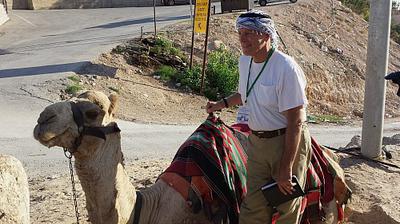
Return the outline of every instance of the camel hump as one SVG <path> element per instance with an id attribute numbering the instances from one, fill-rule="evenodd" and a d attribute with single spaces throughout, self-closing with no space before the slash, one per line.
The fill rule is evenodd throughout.
<path id="1" fill-rule="evenodd" d="M 0 154 L 0 223 L 15 224 L 29 224 L 29 192 L 27 176 L 24 170 L 22 163 L 14 157 L 8 155 Z"/>

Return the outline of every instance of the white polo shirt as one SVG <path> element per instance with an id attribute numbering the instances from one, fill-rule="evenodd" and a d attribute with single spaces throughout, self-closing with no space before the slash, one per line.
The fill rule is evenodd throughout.
<path id="1" fill-rule="evenodd" d="M 299 65 L 295 62 L 293 58 L 277 50 L 275 50 L 259 78 L 255 84 L 248 97 L 246 103 L 246 92 L 250 61 L 251 57 L 247 56 L 241 56 L 239 60 L 239 88 L 238 90 L 241 95 L 242 101 L 248 109 L 249 117 L 249 126 L 252 130 L 261 131 L 270 131 L 287 127 L 287 119 L 281 112 L 303 105 L 305 108 L 308 102 L 305 94 L 306 80 L 305 76 Z M 249 89 L 263 67 L 264 63 L 255 63 L 253 60 L 251 68 L 249 82 Z"/>

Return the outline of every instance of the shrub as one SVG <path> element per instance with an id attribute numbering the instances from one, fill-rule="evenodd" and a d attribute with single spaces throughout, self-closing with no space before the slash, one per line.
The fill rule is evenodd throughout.
<path id="1" fill-rule="evenodd" d="M 77 83 L 78 81 L 79 83 L 80 79 L 79 77 L 75 75 L 72 75 L 67 78 L 72 81 Z"/>
<path id="2" fill-rule="evenodd" d="M 204 93 L 207 98 L 211 100 L 216 100 L 222 97 L 229 95 L 237 90 L 238 81 L 239 77 L 238 70 L 238 57 L 231 52 L 223 48 L 213 51 L 209 54 L 204 83 Z M 201 67 L 198 65 L 196 65 L 191 69 L 188 68 L 177 74 L 176 82 L 180 82 L 183 86 L 189 87 L 192 91 L 199 92 L 201 85 Z"/>
<path id="3" fill-rule="evenodd" d="M 185 69 L 181 72 L 177 78 L 177 82 L 179 82 L 183 85 L 181 86 L 186 86 L 190 88 L 193 91 L 198 92 L 200 91 L 201 81 L 201 67 L 197 65 L 196 65 L 191 68 L 193 69 L 187 68 Z"/>
<path id="4" fill-rule="evenodd" d="M 222 47 L 210 53 L 208 61 L 207 69 L 206 74 L 207 79 L 205 91 L 204 92 L 207 98 L 211 100 L 216 100 L 219 98 L 227 96 L 231 94 L 237 90 L 239 76 L 238 67 L 238 57 L 231 52 Z"/>
<path id="5" fill-rule="evenodd" d="M 342 3 L 351 9 L 356 13 L 362 15 L 363 19 L 364 18 L 367 22 L 369 18 L 369 2 L 366 0 L 341 0 Z"/>
<path id="6" fill-rule="evenodd" d="M 180 49 L 176 48 L 171 41 L 162 37 L 157 37 L 154 47 L 152 47 L 150 51 L 156 54 L 162 54 L 177 56 L 181 58 L 182 59 L 186 60 L 186 59 L 183 53 Z"/>
<path id="7" fill-rule="evenodd" d="M 176 80 L 176 77 L 178 73 L 176 69 L 170 66 L 162 65 L 155 73 L 155 75 L 159 75 L 162 80 L 167 81 Z"/>
<path id="8" fill-rule="evenodd" d="M 82 88 L 79 84 L 73 83 L 75 84 L 68 85 L 66 89 L 65 88 L 66 93 L 73 95 L 76 95 L 77 93 L 78 92 L 83 89 Z"/>

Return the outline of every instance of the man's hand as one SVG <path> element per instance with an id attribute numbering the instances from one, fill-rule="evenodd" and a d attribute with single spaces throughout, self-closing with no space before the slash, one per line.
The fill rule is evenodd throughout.
<path id="1" fill-rule="evenodd" d="M 213 113 L 215 111 L 220 110 L 224 107 L 221 107 L 221 103 L 219 102 L 209 101 L 206 106 L 206 112 L 209 113 Z"/>
<path id="2" fill-rule="evenodd" d="M 294 189 L 293 186 L 293 184 L 291 180 L 292 178 L 292 169 L 289 167 L 283 167 L 281 166 L 280 168 L 279 175 L 276 181 L 281 192 L 286 195 L 288 194 L 292 194 Z"/>

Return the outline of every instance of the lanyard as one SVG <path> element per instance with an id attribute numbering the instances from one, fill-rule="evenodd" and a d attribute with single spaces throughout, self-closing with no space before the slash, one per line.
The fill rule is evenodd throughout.
<path id="1" fill-rule="evenodd" d="M 271 49 L 268 53 L 266 60 L 261 70 L 254 81 L 253 82 L 250 87 L 249 89 L 249 85 L 250 77 L 252 62 L 253 62 L 253 58 L 251 58 L 249 66 L 248 78 L 247 82 L 246 91 L 246 98 L 245 103 L 247 103 L 248 96 L 249 96 L 255 84 L 261 75 L 265 68 L 268 62 L 272 55 L 275 50 L 276 49 L 272 48 Z"/>

